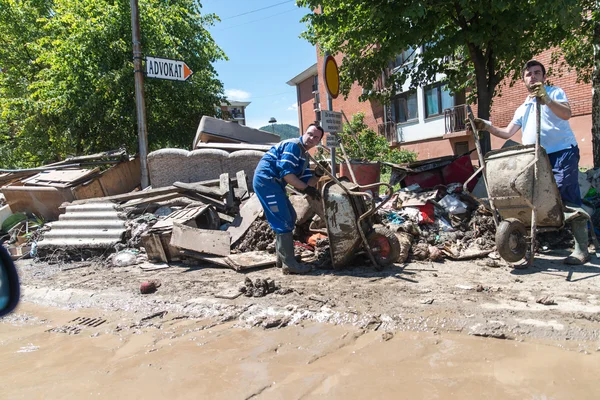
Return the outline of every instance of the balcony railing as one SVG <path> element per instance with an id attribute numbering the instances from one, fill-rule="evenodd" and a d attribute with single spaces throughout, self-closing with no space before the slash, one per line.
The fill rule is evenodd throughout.
<path id="1" fill-rule="evenodd" d="M 459 105 L 444 110 L 445 128 L 445 134 L 464 131 L 466 130 L 465 120 L 467 115 L 466 110 L 466 105 Z"/>
<path id="2" fill-rule="evenodd" d="M 392 121 L 387 121 L 389 122 L 383 123 L 378 125 L 378 133 L 386 138 L 389 144 L 394 144 L 398 142 L 398 137 L 397 132 L 396 123 Z"/>

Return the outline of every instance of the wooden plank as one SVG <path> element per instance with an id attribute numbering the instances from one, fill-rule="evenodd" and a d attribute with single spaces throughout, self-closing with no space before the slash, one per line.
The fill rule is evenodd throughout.
<path id="1" fill-rule="evenodd" d="M 220 190 L 225 193 L 225 207 L 230 208 L 234 206 L 234 198 L 233 185 L 231 180 L 229 177 L 229 173 L 224 173 L 220 175 Z"/>
<path id="2" fill-rule="evenodd" d="M 173 186 L 191 191 L 194 191 L 204 195 L 214 197 L 220 199 L 224 198 L 227 193 L 221 189 L 214 188 L 205 186 L 199 183 L 187 183 L 176 181 L 178 182 L 173 183 Z"/>
<path id="3" fill-rule="evenodd" d="M 158 234 L 149 233 L 141 236 L 142 244 L 146 250 L 147 255 L 150 262 L 155 262 L 159 261 L 163 262 L 167 262 L 169 261 L 166 255 L 161 242 L 160 238 Z"/>
<path id="4" fill-rule="evenodd" d="M 201 202 L 207 204 L 212 205 L 217 211 L 224 212 L 228 212 L 227 207 L 217 200 L 212 198 L 193 191 L 186 191 L 181 193 L 182 195 Z"/>
<path id="5" fill-rule="evenodd" d="M 175 221 L 185 225 L 196 227 L 195 223 L 189 224 L 190 221 L 194 219 L 200 214 L 206 211 L 209 206 L 207 205 L 199 206 L 177 210 L 174 211 L 163 219 L 158 221 L 151 227 L 149 231 L 168 230 L 172 229 L 172 226 Z"/>
<path id="6" fill-rule="evenodd" d="M 155 202 L 159 202 L 169 200 L 174 198 L 181 197 L 180 193 L 174 192 L 176 193 L 169 193 L 156 196 L 148 198 L 143 198 L 122 204 L 117 207 L 118 209 L 122 209 L 126 207 L 134 207 L 139 205 L 152 203 Z"/>
<path id="7" fill-rule="evenodd" d="M 250 226 L 263 211 L 262 206 L 257 196 L 253 195 L 243 206 L 240 211 L 239 215 L 236 216 L 232 224 L 226 231 L 231 235 L 231 244 L 234 245 L 246 232 Z"/>
<path id="8" fill-rule="evenodd" d="M 244 170 L 243 170 L 236 172 L 237 184 L 238 188 L 242 189 L 246 191 L 246 193 L 250 193 L 247 176 Z"/>
<path id="9" fill-rule="evenodd" d="M 238 271 L 270 265 L 274 265 L 276 262 L 276 254 L 271 254 L 265 251 L 254 251 L 250 252 L 228 255 L 227 260 L 228 262 L 234 265 L 234 269 Z"/>
<path id="10" fill-rule="evenodd" d="M 189 227 L 176 222 L 173 225 L 173 231 L 170 244 L 173 246 L 188 250 L 192 250 L 198 252 L 225 256 L 230 254 L 230 237 L 228 232 L 216 230 L 208 230 Z"/>
<path id="11" fill-rule="evenodd" d="M 99 179 L 104 191 L 103 196 L 107 196 L 118 195 L 130 192 L 140 185 L 140 160 L 138 156 L 136 158 L 122 162 L 104 171 L 101 175 Z"/>
<path id="12" fill-rule="evenodd" d="M 83 199 L 96 197 L 104 195 L 103 189 L 99 179 L 94 179 L 90 181 L 83 184 L 72 187 L 71 190 L 75 199 Z"/>
<path id="13" fill-rule="evenodd" d="M 117 195 L 94 198 L 90 199 L 78 200 L 72 202 L 71 204 L 75 205 L 86 204 L 92 202 L 105 202 L 109 201 L 116 202 L 123 202 L 131 200 L 161 195 L 171 193 L 176 193 L 184 191 L 184 189 L 179 188 L 172 186 L 166 187 L 133 192 Z"/>
<path id="14" fill-rule="evenodd" d="M 218 211 L 218 215 L 221 220 L 226 222 L 227 223 L 231 223 L 233 222 L 235 218 L 229 215 L 219 212 Z"/>
<path id="15" fill-rule="evenodd" d="M 180 254 L 184 257 L 191 258 L 212 263 L 219 266 L 228 268 L 232 268 L 226 261 L 227 257 L 223 256 L 219 256 L 200 253 L 194 251 L 188 250 L 180 250 Z"/>

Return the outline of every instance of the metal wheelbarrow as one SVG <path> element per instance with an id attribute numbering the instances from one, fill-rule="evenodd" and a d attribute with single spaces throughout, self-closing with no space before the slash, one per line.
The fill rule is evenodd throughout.
<path id="1" fill-rule="evenodd" d="M 391 198 L 393 189 L 390 184 L 382 182 L 366 185 L 359 185 L 350 181 L 346 178 L 338 178 L 325 168 L 324 172 L 330 179 L 321 189 L 321 202 L 318 206 L 323 208 L 318 213 L 325 222 L 329 241 L 331 259 L 334 269 L 341 269 L 354 259 L 362 250 L 366 252 L 371 262 L 376 270 L 381 270 L 397 261 L 401 251 L 400 242 L 394 233 L 383 227 L 374 227 L 373 215 Z M 380 185 L 387 186 L 390 195 L 376 207 L 373 195 L 368 190 L 373 189 L 378 190 Z M 315 165 L 320 164 L 310 154 L 306 153 L 309 158 Z M 353 180 L 356 182 L 352 168 L 349 167 Z M 348 160 L 344 151 L 344 157 L 349 164 Z"/>
<path id="2" fill-rule="evenodd" d="M 536 144 L 515 146 L 489 152 L 483 157 L 471 108 L 467 110 L 472 129 L 481 167 L 465 183 L 463 189 L 468 193 L 467 184 L 482 171 L 488 197 L 478 201 L 488 201 L 493 214 L 496 230 L 495 242 L 498 253 L 506 262 L 515 263 L 525 258 L 523 263 L 513 266 L 523 268 L 531 265 L 534 259 L 536 233 L 563 229 L 565 223 L 575 218 L 586 218 L 591 222 L 590 216 L 582 210 L 569 210 L 564 207 L 546 150 L 540 145 L 540 102 L 536 106 L 537 137 Z M 591 231 L 594 244 L 597 248 L 598 242 L 592 225 Z"/>
<path id="3" fill-rule="evenodd" d="M 329 239 L 331 259 L 334 269 L 341 269 L 354 259 L 363 248 L 368 255 L 376 270 L 381 270 L 386 266 L 393 264 L 398 258 L 401 250 L 399 241 L 395 234 L 386 228 L 382 227 L 374 227 L 372 217 L 379 208 L 384 205 L 385 201 L 376 207 L 373 196 L 369 193 L 360 191 L 380 187 L 383 183 L 360 186 L 343 178 L 339 180 L 335 179 L 326 183 L 322 190 L 322 199 L 326 225 Z"/>

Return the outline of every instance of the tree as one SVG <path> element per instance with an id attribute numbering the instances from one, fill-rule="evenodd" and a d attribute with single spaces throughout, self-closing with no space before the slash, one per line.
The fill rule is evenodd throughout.
<path id="1" fill-rule="evenodd" d="M 129 1 L 89 0 L 0 0 L 0 44 L 0 67 L 4 70 L 0 75 L 0 154 L 12 153 L 14 164 L 29 165 L 81 154 L 117 148 L 123 146 L 133 152 L 137 150 L 137 138 L 131 36 L 130 6 Z M 146 79 L 145 90 L 149 144 L 152 149 L 165 146 L 190 147 L 201 115 L 214 115 L 216 106 L 224 99 L 222 83 L 218 80 L 212 63 L 226 57 L 205 28 L 218 19 L 214 14 L 201 15 L 201 3 L 194 0 L 140 0 L 140 20 L 143 54 L 184 60 L 195 73 L 187 82 L 180 82 Z"/>
<path id="2" fill-rule="evenodd" d="M 343 60 L 340 67 L 342 93 L 347 95 L 354 81 L 368 89 L 381 77 L 389 62 L 405 50 L 423 48 L 423 52 L 416 55 L 410 63 L 385 79 L 384 89 L 374 96 L 385 101 L 397 92 L 408 79 L 412 88 L 435 81 L 436 74 L 445 74 L 444 81 L 453 92 L 470 88 L 470 102 L 476 99 L 478 116 L 488 120 L 493 97 L 498 93 L 498 84 L 505 78 L 520 79 L 520 70 L 525 61 L 558 43 L 571 31 L 571 26 L 581 18 L 580 7 L 576 0 L 558 0 L 506 1 L 426 0 L 416 2 L 409 0 L 298 0 L 298 4 L 317 11 L 305 16 L 303 20 L 309 23 L 307 31 L 302 36 L 332 54 L 343 53 Z M 483 150 L 490 150 L 489 132 L 482 139 Z"/>
<path id="3" fill-rule="evenodd" d="M 352 116 L 351 122 L 343 124 L 343 131 L 340 136 L 348 157 L 355 160 L 389 162 L 399 164 L 413 162 L 417 160 L 417 153 L 404 149 L 390 148 L 389 144 L 386 139 L 368 127 L 364 121 L 365 113 L 359 112 Z M 384 166 L 384 170 L 389 170 L 388 166 Z"/>
<path id="4" fill-rule="evenodd" d="M 587 83 L 592 82 L 592 140 L 594 164 L 595 169 L 600 167 L 600 2 L 597 0 L 581 0 L 581 4 L 584 18 L 581 19 L 581 24 L 574 29 L 572 35 L 568 36 L 561 45 L 560 49 L 556 52 L 556 56 L 563 56 L 566 63 L 577 71 L 578 79 Z"/>

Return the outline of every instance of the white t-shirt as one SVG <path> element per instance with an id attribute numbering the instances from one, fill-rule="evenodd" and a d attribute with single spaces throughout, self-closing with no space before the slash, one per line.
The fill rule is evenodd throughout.
<path id="1" fill-rule="evenodd" d="M 577 141 L 569 124 L 568 120 L 561 119 L 554 114 L 547 105 L 541 105 L 541 125 L 540 140 L 547 153 L 552 153 L 569 148 L 572 146 L 577 146 Z M 535 108 L 537 99 L 528 97 L 524 103 L 516 110 L 511 122 L 521 127 L 523 144 L 535 144 L 536 136 L 536 113 Z M 554 101 L 560 103 L 568 102 L 567 96 L 561 88 L 550 86 L 544 86 L 549 97 Z"/>

